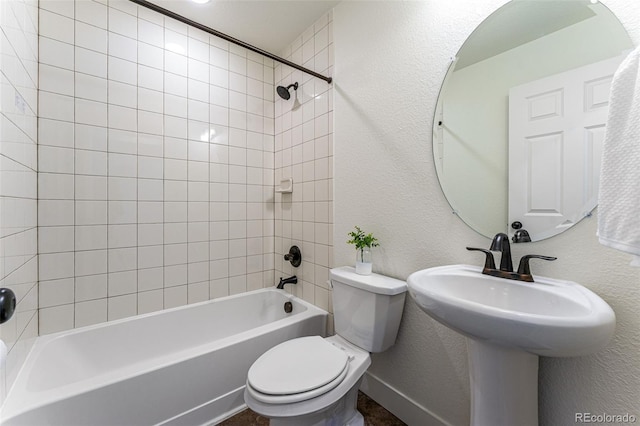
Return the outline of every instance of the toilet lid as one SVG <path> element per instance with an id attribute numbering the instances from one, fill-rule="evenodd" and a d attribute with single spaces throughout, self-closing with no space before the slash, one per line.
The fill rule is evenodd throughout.
<path id="1" fill-rule="evenodd" d="M 326 392 L 339 384 L 341 380 L 337 380 L 341 375 L 343 379 L 348 366 L 349 357 L 344 351 L 328 342 L 319 336 L 311 336 L 290 340 L 276 346 L 263 354 L 251 367 L 248 373 L 248 382 L 253 389 L 263 394 L 278 396 L 304 393 L 323 387 Z"/>

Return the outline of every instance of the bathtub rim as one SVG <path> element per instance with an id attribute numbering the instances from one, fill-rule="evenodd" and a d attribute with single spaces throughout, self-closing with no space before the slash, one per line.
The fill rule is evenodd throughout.
<path id="1" fill-rule="evenodd" d="M 291 323 L 293 317 L 300 321 L 317 316 L 328 316 L 328 312 L 288 292 L 271 287 L 267 287 L 242 293 L 162 310 L 62 331 L 37 337 L 19 372 L 0 409 L 0 424 L 27 412 L 98 388 L 111 385 L 132 376 L 134 372 L 138 375 L 146 374 L 174 364 L 177 359 L 186 360 L 200 356 L 214 349 L 221 349 L 236 344 L 271 328 L 279 328 Z M 38 356 L 46 347 L 49 342 L 71 335 L 88 332 L 105 327 L 205 305 L 217 303 L 260 293 L 277 293 L 286 299 L 300 304 L 306 308 L 304 311 L 213 341 L 158 357 L 147 368 L 140 368 L 142 363 L 134 363 L 110 373 L 42 391 L 27 390 L 28 373 Z"/>

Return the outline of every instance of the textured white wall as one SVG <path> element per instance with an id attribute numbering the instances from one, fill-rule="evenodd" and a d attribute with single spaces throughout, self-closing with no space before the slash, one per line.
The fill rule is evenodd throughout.
<path id="1" fill-rule="evenodd" d="M 466 251 L 465 246 L 487 247 L 490 241 L 471 230 L 452 214 L 439 186 L 432 157 L 431 138 L 432 118 L 440 85 L 451 58 L 474 28 L 505 1 L 493 0 L 446 2 L 429 0 L 420 2 L 342 2 L 334 11 L 335 71 L 335 187 L 334 264 L 338 266 L 352 263 L 353 249 L 341 242 L 355 223 L 378 236 L 382 245 L 374 255 L 374 271 L 403 279 L 413 271 L 433 266 L 457 263 L 480 264 L 482 259 Z M 564 359 L 542 359 L 540 365 L 540 424 L 573 424 L 575 412 L 640 413 L 640 316 L 637 307 L 640 302 L 640 269 L 630 268 L 628 256 L 600 246 L 595 236 L 596 217 L 581 223 L 558 237 L 514 249 L 515 259 L 528 252 L 558 256 L 557 262 L 533 265 L 535 273 L 579 282 L 602 296 L 616 311 L 618 322 L 616 336 L 608 348 L 592 356 Z M 427 317 L 408 298 L 397 344 L 387 352 L 375 356 L 370 372 L 449 424 L 468 424 L 469 390 L 465 344 L 461 337 Z M 636 44 L 640 41 L 640 4 L 626 0 L 606 0 L 605 4 L 621 19 Z"/>

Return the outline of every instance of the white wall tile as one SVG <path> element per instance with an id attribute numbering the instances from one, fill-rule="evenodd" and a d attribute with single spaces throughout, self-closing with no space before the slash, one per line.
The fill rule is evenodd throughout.
<path id="1" fill-rule="evenodd" d="M 71 49 L 71 57 L 74 58 L 74 51 L 75 53 L 75 71 L 103 78 L 107 78 L 107 56 L 101 53 L 78 47 Z M 114 78 L 113 74 L 118 74 L 116 66 L 112 66 L 110 74 L 110 78 Z M 73 64 L 74 60 L 72 59 L 71 63 Z"/>
<path id="2" fill-rule="evenodd" d="M 146 20 L 138 19 L 138 40 L 145 43 L 152 45 L 159 48 L 164 48 L 164 31 L 163 27 L 155 23 L 150 22 Z"/>
<path id="3" fill-rule="evenodd" d="M 39 95 L 39 111 L 40 117 L 73 122 L 74 120 L 74 98 L 70 96 L 67 96 L 41 91 Z"/>
<path id="4" fill-rule="evenodd" d="M 149 66 L 143 65 L 138 65 L 138 86 L 158 91 L 163 91 L 163 79 L 164 75 L 162 70 L 154 68 Z"/>
<path id="5" fill-rule="evenodd" d="M 136 223 L 137 219 L 137 203 L 134 201 L 109 201 L 108 204 L 109 209 L 108 214 L 108 220 L 109 224 L 132 224 Z"/>
<path id="6" fill-rule="evenodd" d="M 136 16 L 138 11 L 138 6 L 131 2 L 127 0 L 109 0 L 109 7 L 114 8 L 131 15 Z"/>
<path id="7" fill-rule="evenodd" d="M 198 80 L 209 84 L 209 68 L 208 62 L 202 62 L 199 60 L 189 58 L 188 63 L 188 77 L 192 79 Z"/>
<path id="8" fill-rule="evenodd" d="M 74 44 L 74 23 L 73 19 L 54 13 L 48 11 L 44 9 L 40 9 L 39 18 L 39 34 L 45 37 L 71 44 Z"/>
<path id="9" fill-rule="evenodd" d="M 50 281 L 40 280 L 38 288 L 39 292 L 38 299 L 39 308 L 43 308 L 74 303 L 74 278 L 67 278 Z"/>
<path id="10" fill-rule="evenodd" d="M 76 277 L 82 276 L 102 274 L 107 272 L 107 250 L 91 250 L 89 251 L 79 251 L 75 252 L 75 273 Z"/>
<path id="11" fill-rule="evenodd" d="M 44 0 L 39 3 L 39 8 L 61 15 L 68 17 L 73 19 L 74 15 L 74 0 Z M 13 12 L 16 13 L 17 11 Z"/>
<path id="12" fill-rule="evenodd" d="M 110 152 L 135 155 L 137 152 L 137 140 L 138 134 L 132 131 L 113 129 L 112 128 L 108 130 L 108 151 Z"/>
<path id="13" fill-rule="evenodd" d="M 187 77 L 182 76 L 166 72 L 164 74 L 164 87 L 165 93 L 166 93 L 187 98 Z"/>
<path id="14" fill-rule="evenodd" d="M 108 54 L 111 56 L 129 61 L 136 62 L 137 60 L 137 43 L 135 39 L 127 37 L 109 31 L 108 36 Z"/>
<path id="15" fill-rule="evenodd" d="M 66 42 L 41 37 L 41 48 L 50 48 L 55 55 L 44 53 L 40 100 L 41 175 L 40 217 L 42 256 L 66 255 L 49 274 L 48 280 L 66 280 L 62 294 L 46 293 L 51 287 L 42 289 L 47 309 L 65 307 L 44 316 L 53 323 L 44 330 L 92 324 L 261 287 L 262 274 L 273 269 L 273 236 L 273 218 L 272 196 L 275 159 L 275 136 L 262 133 L 274 129 L 275 111 L 273 104 L 273 63 L 183 25 L 127 2 L 82 2 L 77 2 L 75 13 L 65 12 L 76 20 L 69 35 L 59 28 L 48 28 L 48 33 Z M 328 201 L 318 208 L 318 216 L 327 219 Z M 314 173 L 317 158 L 309 160 Z M 46 257 L 44 265 L 55 263 Z"/>
<path id="16" fill-rule="evenodd" d="M 137 63 L 112 56 L 108 56 L 108 71 L 109 79 L 112 80 L 134 85 L 137 85 Z"/>
<path id="17" fill-rule="evenodd" d="M 79 98 L 106 103 L 107 101 L 107 79 L 102 78 L 80 73 L 75 73 L 75 96 Z"/>
<path id="18" fill-rule="evenodd" d="M 187 77 L 188 63 L 187 57 L 182 54 L 169 50 L 165 50 L 164 61 L 164 68 L 165 72 L 174 74 L 178 76 Z M 169 45 L 170 41 L 166 43 Z"/>
<path id="19" fill-rule="evenodd" d="M 135 178 L 115 177 L 108 177 L 108 199 L 111 200 L 123 201 L 126 200 L 137 200 L 137 187 Z"/>
<path id="20" fill-rule="evenodd" d="M 137 294 L 128 294 L 130 295 L 125 295 L 113 297 L 108 297 L 108 320 L 110 321 L 118 319 L 136 315 L 137 313 Z"/>
<path id="21" fill-rule="evenodd" d="M 137 248 L 119 248 L 109 250 L 108 261 L 108 266 L 109 272 L 117 272 L 131 270 L 135 270 L 137 266 Z"/>
<path id="22" fill-rule="evenodd" d="M 41 173 L 38 176 L 38 195 L 40 199 L 74 199 L 74 176 L 70 174 L 63 174 Z"/>
<path id="23" fill-rule="evenodd" d="M 126 130 L 133 131 L 137 131 L 136 109 L 128 108 L 110 104 L 108 107 L 108 114 L 109 126 L 116 129 Z"/>
<path id="24" fill-rule="evenodd" d="M 173 287 L 164 289 L 164 303 L 165 309 L 186 305 L 187 303 L 187 288 L 186 284 L 181 286 Z"/>
<path id="25" fill-rule="evenodd" d="M 77 1 L 75 4 L 75 20 L 96 26 L 100 28 L 106 29 L 107 25 L 107 7 L 100 3 L 93 1 Z"/>
<path id="26" fill-rule="evenodd" d="M 171 26 L 171 20 L 165 20 L 165 48 L 173 52 L 179 53 L 183 55 L 187 55 L 188 49 L 188 38 L 185 34 L 179 31 L 175 31 Z"/>
<path id="27" fill-rule="evenodd" d="M 74 49 L 73 45 L 55 40 L 45 37 L 39 37 L 39 62 L 41 63 L 63 68 L 70 70 L 74 70 Z"/>
<path id="28" fill-rule="evenodd" d="M 75 201 L 75 225 L 98 225 L 107 223 L 107 201 Z"/>
<path id="29" fill-rule="evenodd" d="M 74 202 L 70 200 L 38 200 L 38 226 L 42 227 L 45 226 L 53 226 L 74 225 Z"/>
<path id="30" fill-rule="evenodd" d="M 164 50 L 158 47 L 143 43 L 138 43 L 138 63 L 162 71 L 164 63 Z"/>
<path id="31" fill-rule="evenodd" d="M 74 148 L 74 127 L 73 123 L 55 120 L 43 119 L 41 118 L 38 123 L 38 143 L 41 145 L 46 145 L 70 148 Z"/>
<path id="32" fill-rule="evenodd" d="M 48 146 L 41 146 L 38 148 L 39 164 L 39 169 L 41 172 L 60 173 L 65 173 L 70 174 L 74 173 L 74 152 L 72 149 Z"/>
<path id="33" fill-rule="evenodd" d="M 97 275 L 77 276 L 75 279 L 75 296 L 77 302 L 105 298 L 107 297 L 107 274 L 104 274 Z M 105 319 L 101 321 L 107 321 Z"/>
<path id="34" fill-rule="evenodd" d="M 138 108 L 145 111 L 156 112 L 162 114 L 163 110 L 163 103 L 164 93 L 140 87 L 138 89 Z"/>
<path id="35" fill-rule="evenodd" d="M 163 245 L 154 245 L 150 246 L 138 246 L 138 269 L 148 269 L 156 267 L 162 267 L 164 262 L 163 253 Z M 162 226 L 160 223 L 158 226 Z"/>
<path id="36" fill-rule="evenodd" d="M 138 203 L 138 224 L 161 224 L 165 220 L 164 215 L 164 204 L 166 203 L 160 202 L 146 201 L 142 201 Z"/>
<path id="37" fill-rule="evenodd" d="M 74 304 L 67 304 L 69 305 L 64 305 L 41 309 L 39 310 L 40 320 L 40 326 L 39 333 L 42 335 L 70 329 L 74 327 Z"/>
<path id="38" fill-rule="evenodd" d="M 76 21 L 75 25 L 76 39 L 76 45 L 83 48 L 105 54 L 107 53 L 107 30 L 91 25 L 86 24 L 82 22 Z"/>
<path id="39" fill-rule="evenodd" d="M 75 226 L 75 249 L 76 251 L 107 249 L 107 226 L 103 225 L 94 225 L 90 226 Z"/>
<path id="40" fill-rule="evenodd" d="M 138 233 L 138 245 L 143 246 L 163 245 L 163 223 L 151 223 L 149 224 L 139 224 L 137 229 Z M 162 249 L 160 246 L 160 250 L 162 253 Z"/>
<path id="41" fill-rule="evenodd" d="M 144 179 L 138 178 L 138 199 L 141 201 L 163 201 L 163 180 L 159 179 Z"/>
<path id="42" fill-rule="evenodd" d="M 42 281 L 73 277 L 74 275 L 74 257 L 73 252 L 64 252 L 62 253 L 41 254 L 39 257 L 39 279 Z"/>
<path id="43" fill-rule="evenodd" d="M 137 108 L 137 86 L 130 84 L 109 80 L 108 85 L 109 103 L 111 104 L 133 108 Z"/>
<path id="44" fill-rule="evenodd" d="M 74 250 L 74 230 L 73 226 L 48 226 L 46 227 L 41 227 L 38 232 L 38 247 L 39 253 L 45 254 L 47 253 L 66 252 Z"/>
<path id="45" fill-rule="evenodd" d="M 137 36 L 137 26 L 138 20 L 133 16 L 127 13 L 122 12 L 116 9 L 110 8 L 108 16 L 108 27 L 109 31 L 135 39 Z"/>
<path id="46" fill-rule="evenodd" d="M 157 311 L 163 309 L 163 290 L 152 290 L 138 293 L 138 314 L 142 314 Z"/>
<path id="47" fill-rule="evenodd" d="M 138 177 L 142 178 L 157 179 L 163 179 L 163 169 L 164 161 L 162 158 L 148 157 L 138 156 Z"/>
<path id="48" fill-rule="evenodd" d="M 89 100 L 76 98 L 75 103 L 75 123 L 83 124 L 106 127 L 107 123 L 107 104 L 101 102 L 97 102 Z"/>
<path id="49" fill-rule="evenodd" d="M 138 271 L 138 288 L 140 292 L 157 289 L 163 289 L 163 281 L 164 267 L 156 267 L 158 268 L 140 269 Z"/>
<path id="50" fill-rule="evenodd" d="M 202 62 L 209 63 L 209 44 L 201 41 L 194 38 L 188 38 L 188 56 Z"/>
<path id="51" fill-rule="evenodd" d="M 107 298 L 91 300 L 75 303 L 75 327 L 81 327 L 101 323 L 107 321 Z"/>
<path id="52" fill-rule="evenodd" d="M 109 225 L 107 237 L 108 244 L 108 248 L 116 248 L 133 247 L 137 245 L 137 224 L 120 224 L 118 225 Z"/>
<path id="53" fill-rule="evenodd" d="M 164 132 L 163 127 L 163 115 L 159 113 L 150 112 L 146 111 L 138 111 L 138 131 L 141 133 L 152 134 L 161 136 Z"/>
<path id="54" fill-rule="evenodd" d="M 187 99 L 184 97 L 168 94 L 164 94 L 164 113 L 168 115 L 180 117 L 187 118 Z"/>
<path id="55" fill-rule="evenodd" d="M 107 156 L 105 152 L 75 149 L 75 173 L 77 174 L 92 175 L 105 176 L 107 172 Z"/>
<path id="56" fill-rule="evenodd" d="M 63 68 L 55 67 L 44 64 L 39 66 L 39 89 L 45 91 L 71 96 L 74 96 L 74 75 L 72 71 Z"/>

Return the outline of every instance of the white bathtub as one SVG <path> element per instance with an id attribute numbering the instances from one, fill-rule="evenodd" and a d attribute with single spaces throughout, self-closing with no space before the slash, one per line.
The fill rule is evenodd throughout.
<path id="1" fill-rule="evenodd" d="M 190 425 L 213 424 L 244 408 L 243 391 L 248 369 L 259 356 L 274 345 L 296 337 L 308 335 L 325 335 L 327 312 L 279 290 L 265 289 L 248 293 L 40 337 L 36 341 L 0 412 L 1 425 L 62 425 L 111 426 L 156 425 Z M 292 301 L 293 313 L 284 313 L 285 301 Z"/>

